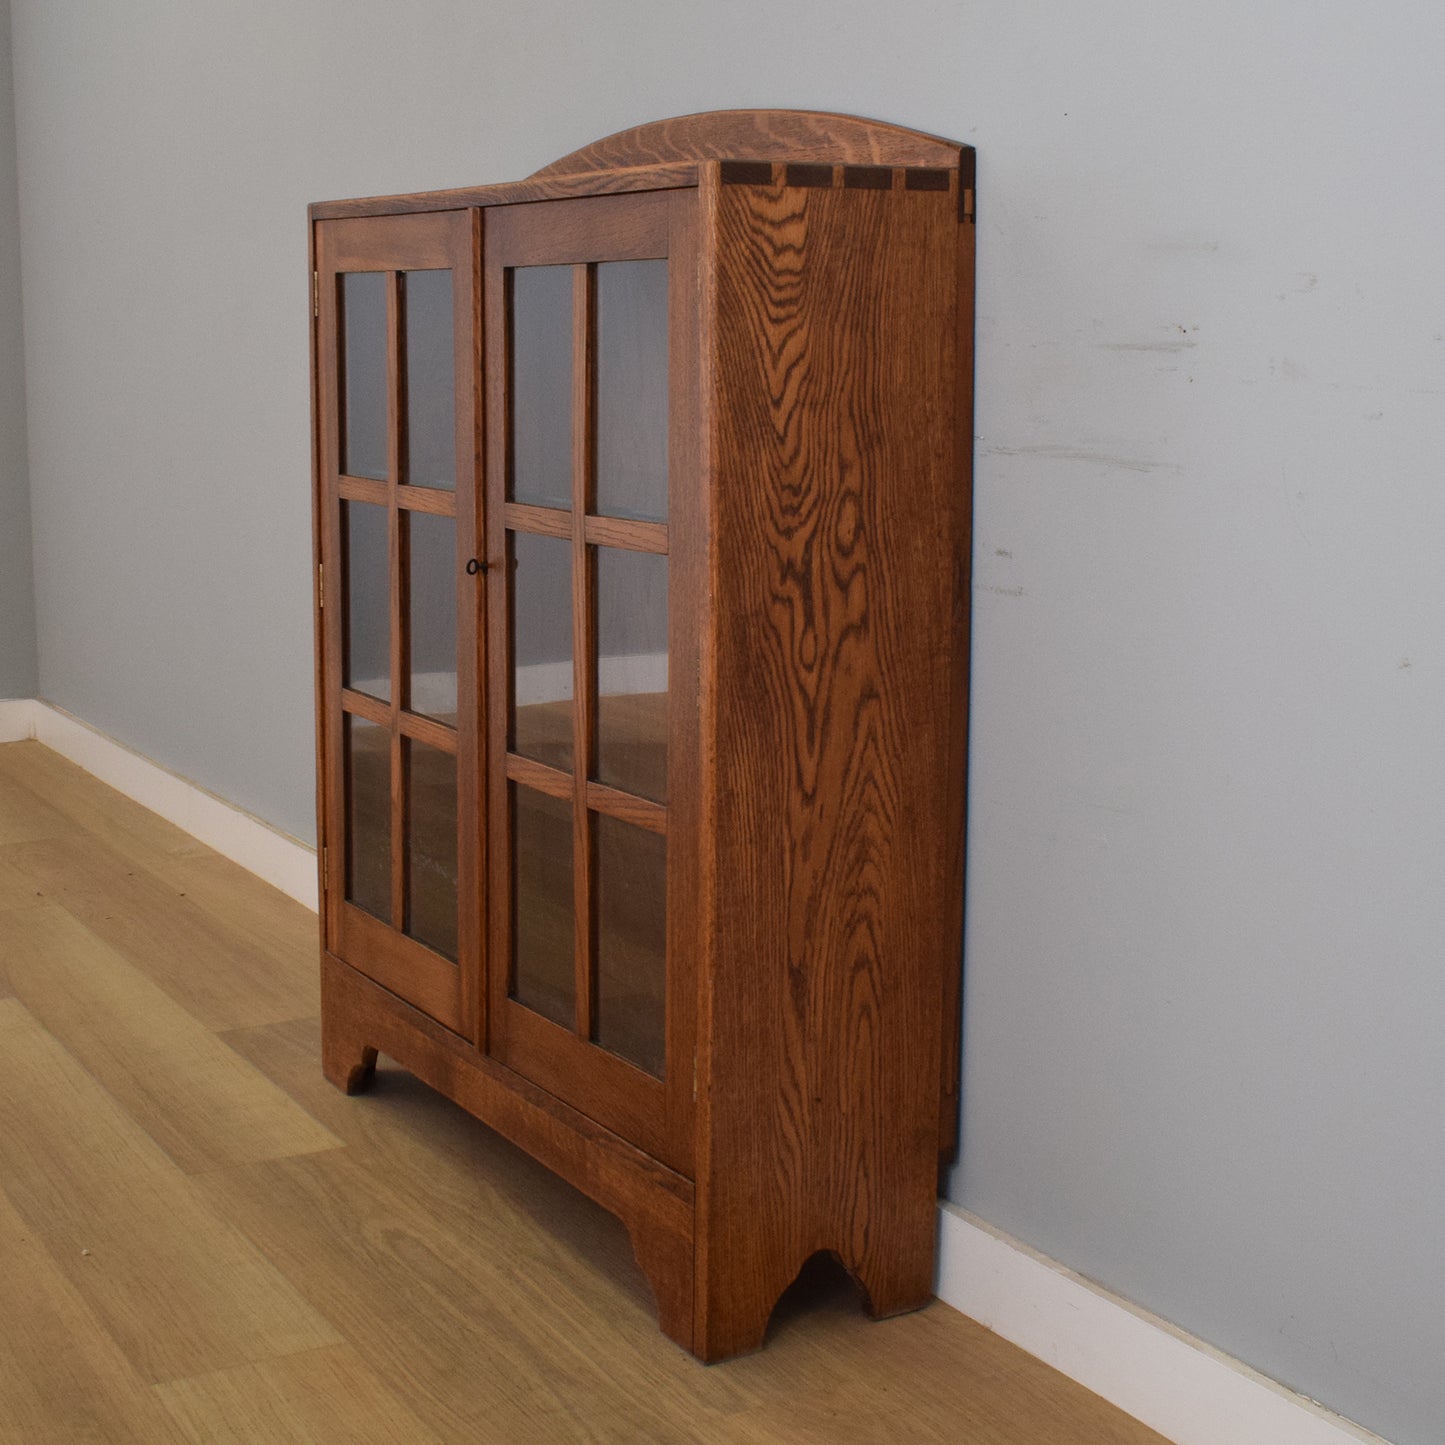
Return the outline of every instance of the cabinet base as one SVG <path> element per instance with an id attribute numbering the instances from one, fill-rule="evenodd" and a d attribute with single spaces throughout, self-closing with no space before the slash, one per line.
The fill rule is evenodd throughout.
<path id="1" fill-rule="evenodd" d="M 329 953 L 322 953 L 322 1060 L 325 1077 L 348 1095 L 363 1092 L 370 1083 L 379 1051 L 469 1112 L 620 1219 L 627 1229 L 637 1261 L 653 1292 L 662 1333 L 707 1364 L 760 1349 L 775 1306 L 806 1261 L 801 1258 L 783 1279 L 710 1278 L 695 1253 L 694 1184 L 488 1056 Z M 869 1316 L 880 1318 L 922 1307 L 932 1298 L 931 1267 L 872 1279 L 837 1250 L 829 1250 L 861 1287 Z"/>

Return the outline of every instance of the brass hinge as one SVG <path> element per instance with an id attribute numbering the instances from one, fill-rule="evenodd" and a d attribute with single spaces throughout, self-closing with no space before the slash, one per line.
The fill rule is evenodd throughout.
<path id="1" fill-rule="evenodd" d="M 322 849 L 322 886 L 324 891 L 326 885 L 326 881 L 329 877 L 329 849 L 327 845 L 323 844 Z"/>
<path id="2" fill-rule="evenodd" d="M 319 317 L 319 272 L 313 270 L 313 317 Z"/>
<path id="3" fill-rule="evenodd" d="M 318 609 L 324 609 L 324 564 L 318 562 L 317 569 L 317 583 Z"/>

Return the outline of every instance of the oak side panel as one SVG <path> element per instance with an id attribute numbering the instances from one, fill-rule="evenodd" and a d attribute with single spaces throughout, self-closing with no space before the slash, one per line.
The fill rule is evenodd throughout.
<path id="1" fill-rule="evenodd" d="M 714 895 L 704 1002 L 703 1087 L 710 1095 L 699 1140 L 697 1352 L 711 1359 L 757 1346 L 776 1297 L 814 1251 L 833 1250 L 864 1287 L 878 1316 L 924 1304 L 932 1291 L 945 969 L 958 967 L 955 795 L 950 779 L 955 581 L 960 546 L 955 436 L 957 195 L 947 192 L 724 185 L 715 192 L 712 409 L 715 789 L 710 861 Z"/>

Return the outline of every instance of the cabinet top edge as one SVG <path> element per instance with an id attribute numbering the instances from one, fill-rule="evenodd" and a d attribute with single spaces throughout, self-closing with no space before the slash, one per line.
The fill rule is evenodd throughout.
<path id="1" fill-rule="evenodd" d="M 710 111 L 651 123 L 608 136 L 547 165 L 522 181 L 424 192 L 315 202 L 308 209 L 312 221 L 491 206 L 572 197 L 694 187 L 707 163 L 721 161 L 961 170 L 961 185 L 973 186 L 974 147 L 889 123 L 840 114 L 783 110 Z"/>
<path id="2" fill-rule="evenodd" d="M 775 109 L 740 109 L 697 113 L 661 120 L 622 130 L 572 152 L 534 173 L 534 179 L 584 174 L 654 164 L 714 160 L 780 161 L 801 163 L 952 168 L 959 166 L 961 152 L 972 152 L 971 146 L 887 122 L 841 113 Z"/>
<path id="3" fill-rule="evenodd" d="M 320 220 L 474 208 L 585 196 L 693 187 L 698 184 L 699 166 L 695 163 L 672 163 L 621 168 L 570 175 L 537 175 L 515 182 L 423 192 L 315 202 L 308 209 L 311 221 Z"/>

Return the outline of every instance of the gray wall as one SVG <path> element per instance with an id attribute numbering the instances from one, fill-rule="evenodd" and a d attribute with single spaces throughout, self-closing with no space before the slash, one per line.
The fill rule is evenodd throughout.
<path id="1" fill-rule="evenodd" d="M 0 699 L 33 697 L 37 683 L 31 549 L 31 530 L 25 432 L 25 402 L 20 277 L 20 237 L 15 166 L 16 157 L 8 0 L 0 5 Z"/>
<path id="2" fill-rule="evenodd" d="M 980 157 L 976 611 L 963 1149 L 951 1196 L 1005 1230 L 1406 1445 L 1437 1445 L 1445 1408 L 1445 1255 L 1437 1246 L 1445 1176 L 1445 969 L 1445 750 L 1445 486 L 1445 310 L 1440 269 L 1445 200 L 1437 175 L 1445 14 L 1436 5 L 1222 0 L 1210 7 L 972 3 L 540 3 L 502 8 L 455 0 L 172 3 L 15 0 L 17 101 L 42 692 L 148 754 L 306 837 L 311 780 L 304 205 L 310 199 L 509 179 L 634 121 L 712 107 L 788 105 L 874 114 L 977 143 Z"/>

